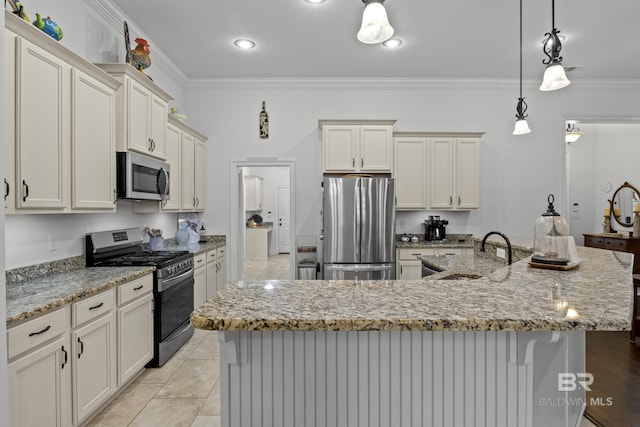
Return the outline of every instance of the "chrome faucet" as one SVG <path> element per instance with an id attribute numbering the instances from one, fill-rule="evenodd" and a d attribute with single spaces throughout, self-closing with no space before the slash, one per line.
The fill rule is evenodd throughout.
<path id="1" fill-rule="evenodd" d="M 512 248 L 510 240 L 508 239 L 506 235 L 500 232 L 496 231 L 492 231 L 488 233 L 487 233 L 484 237 L 481 244 L 480 252 L 485 252 L 485 243 L 488 237 L 491 235 L 495 234 L 500 236 L 506 241 L 508 252 L 508 265 L 512 265 Z"/>

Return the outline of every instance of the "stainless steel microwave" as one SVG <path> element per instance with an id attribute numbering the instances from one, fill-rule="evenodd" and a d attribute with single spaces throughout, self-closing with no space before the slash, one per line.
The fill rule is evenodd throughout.
<path id="1" fill-rule="evenodd" d="M 128 151 L 126 152 L 116 152 L 117 173 L 116 177 L 117 183 L 117 198 L 122 199 L 145 200 L 164 200 L 169 198 L 170 178 L 170 165 L 158 159 L 133 152 Z"/>

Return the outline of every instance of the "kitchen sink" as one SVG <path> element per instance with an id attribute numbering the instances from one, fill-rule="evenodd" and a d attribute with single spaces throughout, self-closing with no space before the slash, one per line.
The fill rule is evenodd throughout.
<path id="1" fill-rule="evenodd" d="M 482 277 L 483 276 L 475 274 L 459 273 L 456 273 L 440 278 L 440 280 L 450 280 L 469 279 L 478 279 Z"/>

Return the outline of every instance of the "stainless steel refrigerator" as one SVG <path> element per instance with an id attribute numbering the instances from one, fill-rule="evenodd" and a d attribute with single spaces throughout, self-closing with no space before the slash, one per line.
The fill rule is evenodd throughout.
<path id="1" fill-rule="evenodd" d="M 391 178 L 339 178 L 325 177 L 323 183 L 324 188 L 323 203 L 323 232 L 324 236 L 323 255 L 323 271 L 325 280 L 350 279 L 362 280 L 395 279 L 395 180 Z"/>

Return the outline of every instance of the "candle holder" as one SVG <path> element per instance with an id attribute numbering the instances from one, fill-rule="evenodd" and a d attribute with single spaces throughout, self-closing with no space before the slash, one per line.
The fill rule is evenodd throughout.
<path id="1" fill-rule="evenodd" d="M 603 233 L 609 233 L 611 232 L 610 217 L 610 216 L 606 215 L 608 216 L 604 216 L 603 229 Z"/>

